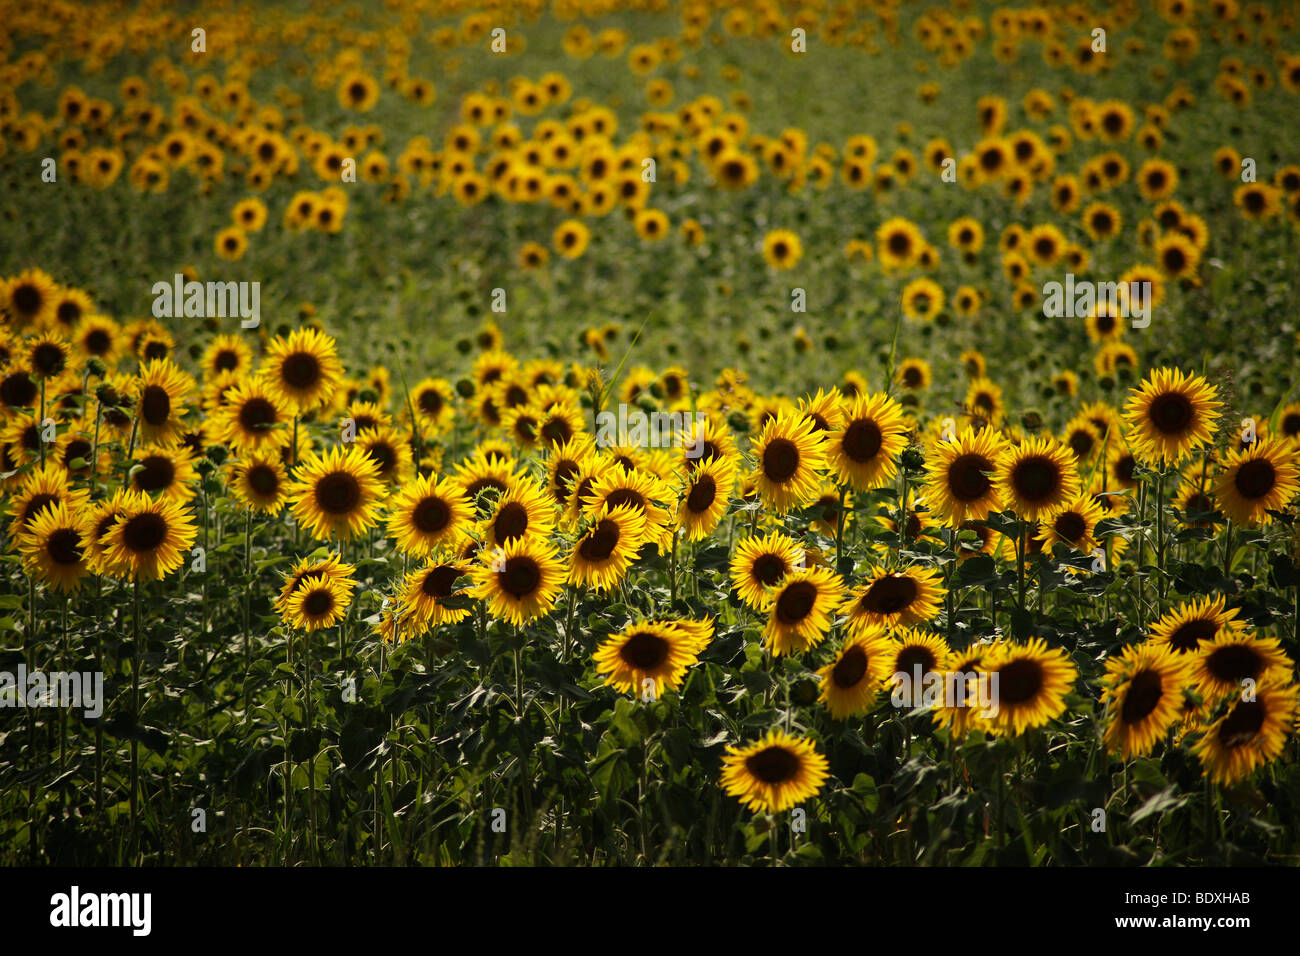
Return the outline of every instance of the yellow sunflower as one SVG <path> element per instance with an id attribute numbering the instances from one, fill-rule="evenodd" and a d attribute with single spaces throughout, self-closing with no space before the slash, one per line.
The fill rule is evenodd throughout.
<path id="1" fill-rule="evenodd" d="M 732 584 L 741 600 L 752 609 L 759 610 L 766 606 L 768 589 L 777 586 L 790 574 L 805 567 L 806 561 L 804 549 L 797 541 L 781 533 L 774 532 L 765 536 L 749 536 L 737 544 L 730 562 L 730 573 Z"/>
<path id="2" fill-rule="evenodd" d="M 1027 521 L 1045 519 L 1080 494 L 1080 481 L 1071 451 L 1052 438 L 1045 436 L 1030 439 L 1017 446 L 1007 447 L 996 463 L 996 488 L 1005 506 Z"/>
<path id="3" fill-rule="evenodd" d="M 360 447 L 351 444 L 331 449 L 321 456 L 311 452 L 299 465 L 288 493 L 295 500 L 292 509 L 295 520 L 319 541 L 333 537 L 348 541 L 361 534 L 375 523 L 380 507 L 383 484 L 379 479 L 377 465 Z"/>
<path id="4" fill-rule="evenodd" d="M 1185 373 L 1177 369 L 1160 368 L 1151 373 L 1129 399 L 1124 413 L 1128 428 L 1130 445 L 1141 460 L 1152 465 L 1176 462 L 1191 452 L 1212 442 L 1220 402 L 1215 401 L 1217 390 L 1198 375 Z"/>
<path id="5" fill-rule="evenodd" d="M 1269 511 L 1282 511 L 1300 489 L 1295 446 L 1284 438 L 1273 438 L 1255 442 L 1243 450 L 1235 449 L 1230 451 L 1222 467 L 1214 493 L 1215 502 L 1221 511 L 1239 524 L 1251 526 L 1272 523 L 1273 517 Z"/>
<path id="6" fill-rule="evenodd" d="M 678 689 L 682 685 L 687 669 L 698 661 L 698 655 L 712 637 L 712 625 L 703 631 L 692 626 L 684 627 L 673 621 L 664 620 L 635 624 L 602 642 L 593 655 L 597 672 L 605 676 L 604 683 L 622 693 L 630 692 L 639 697 L 649 691 L 648 682 L 652 683 L 654 700 L 661 697 L 665 689 Z"/>
<path id="7" fill-rule="evenodd" d="M 196 538 L 197 532 L 190 513 L 170 498 L 152 498 L 137 492 L 128 492 L 123 501 L 123 513 L 101 537 L 104 572 L 119 578 L 157 580 L 180 567 Z"/>
<path id="8" fill-rule="evenodd" d="M 992 646 L 985 667 L 993 684 L 996 713 L 987 718 L 989 728 L 1001 733 L 1018 736 L 1031 728 L 1044 725 L 1062 714 L 1066 708 L 1066 695 L 1073 687 L 1078 675 L 1077 669 L 1061 648 L 1049 649 L 1042 639 L 1034 638 L 1025 644 L 1000 642 Z"/>
<path id="9" fill-rule="evenodd" d="M 967 428 L 952 441 L 940 442 L 929 457 L 925 497 L 937 517 L 953 528 L 969 520 L 982 521 L 992 512 L 1001 508 L 1000 493 L 993 480 L 995 465 L 1004 449 L 1004 441 L 992 429 L 986 428 L 978 434 Z"/>
<path id="10" fill-rule="evenodd" d="M 823 448 L 811 422 L 796 411 L 784 413 L 769 420 L 758 435 L 754 453 L 758 464 L 751 476 L 765 505 L 782 515 L 795 507 L 801 507 L 816 499 L 820 484 L 820 471 L 824 465 Z"/>
<path id="11" fill-rule="evenodd" d="M 782 812 L 815 795 L 829 776 L 829 765 L 810 739 L 791 736 L 779 730 L 773 730 L 759 741 L 744 748 L 728 746 L 728 755 L 724 758 L 720 784 L 728 794 L 739 799 L 742 804 L 757 812 Z"/>
<path id="12" fill-rule="evenodd" d="M 844 601 L 844 590 L 840 578 L 831 570 L 817 565 L 790 572 L 767 593 L 768 621 L 764 631 L 764 639 L 774 656 L 805 651 L 821 642 L 829 631 L 835 612 Z"/>
<path id="13" fill-rule="evenodd" d="M 1150 753 L 1180 718 L 1183 699 L 1182 688 L 1187 679 L 1187 660 L 1165 645 L 1147 642 L 1125 647 L 1122 652 L 1106 659 L 1106 672 L 1102 680 L 1102 700 L 1106 708 L 1104 738 L 1107 749 L 1125 759 Z"/>
<path id="14" fill-rule="evenodd" d="M 491 615 L 519 626 L 550 612 L 566 578 L 566 569 L 551 545 L 541 539 L 521 537 L 510 540 L 503 547 L 479 552 L 479 561 L 470 572 L 475 585 L 470 595 L 485 601 Z"/>
<path id="15" fill-rule="evenodd" d="M 1276 759 L 1281 755 L 1288 737 L 1294 730 L 1300 687 L 1283 678 L 1274 677 L 1260 682 L 1252 698 L 1244 697 L 1236 700 L 1224 714 L 1208 726 L 1193 749 L 1209 777 L 1220 784 L 1229 785 L 1248 776 L 1258 767 Z"/>
<path id="16" fill-rule="evenodd" d="M 896 460 L 907 444 L 908 426 L 901 407 L 884 393 L 869 396 L 860 394 L 846 403 L 842 413 L 842 423 L 827 436 L 827 453 L 831 472 L 840 481 L 864 492 L 892 482 L 897 470 Z"/>
<path id="17" fill-rule="evenodd" d="M 877 700 L 887 678 L 894 656 L 894 645 L 886 638 L 884 628 L 866 628 L 856 635 L 848 638 L 832 662 L 817 671 L 821 681 L 819 701 L 827 707 L 837 721 L 869 711 Z"/>
<path id="18" fill-rule="evenodd" d="M 611 508 L 605 507 L 595 516 L 587 530 L 575 544 L 570 559 L 571 566 L 570 583 L 592 586 L 598 592 L 611 589 L 621 581 L 636 558 L 644 539 L 646 519 L 644 513 L 630 504 L 624 504 Z"/>
<path id="19" fill-rule="evenodd" d="M 851 633 L 857 634 L 876 626 L 891 627 L 913 625 L 931 620 L 936 616 L 947 592 L 940 582 L 940 575 L 933 569 L 915 566 L 894 570 L 881 566 L 876 568 L 861 589 L 845 602 L 842 609 L 849 616 L 848 625 Z"/>

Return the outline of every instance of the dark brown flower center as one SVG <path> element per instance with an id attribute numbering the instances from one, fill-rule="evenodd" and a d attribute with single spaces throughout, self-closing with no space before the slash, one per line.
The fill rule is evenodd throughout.
<path id="1" fill-rule="evenodd" d="M 1256 458 L 1243 463 L 1238 469 L 1234 479 L 1234 487 L 1243 498 L 1254 500 L 1262 498 L 1269 494 L 1276 486 L 1276 471 L 1272 463 L 1267 458 Z"/>
<path id="2" fill-rule="evenodd" d="M 502 589 L 516 599 L 522 599 L 532 594 L 539 586 L 542 578 L 541 569 L 530 556 L 517 556 L 507 560 L 504 569 L 497 575 Z"/>
<path id="3" fill-rule="evenodd" d="M 48 554 L 52 561 L 60 565 L 75 565 L 82 560 L 81 536 L 78 531 L 68 528 L 60 528 L 53 533 L 48 540 L 46 548 Z"/>
<path id="4" fill-rule="evenodd" d="M 437 599 L 445 598 L 451 595 L 454 583 L 461 574 L 460 569 L 453 565 L 440 565 L 427 572 L 421 583 L 422 594 Z"/>
<path id="5" fill-rule="evenodd" d="M 1045 675 L 1041 664 L 1037 660 L 1021 658 L 1013 661 L 999 668 L 999 699 L 1001 703 L 1014 705 L 1026 703 L 1034 699 L 1042 687 Z"/>
<path id="6" fill-rule="evenodd" d="M 315 492 L 316 503 L 324 511 L 333 515 L 341 515 L 350 514 L 360 503 L 362 494 L 360 484 L 356 477 L 347 472 L 337 471 L 326 475 L 317 482 Z"/>
<path id="7" fill-rule="evenodd" d="M 158 427 L 164 425 L 170 417 L 172 408 L 171 397 L 165 389 L 157 385 L 149 385 L 144 389 L 140 402 L 140 415 L 148 425 Z"/>
<path id="8" fill-rule="evenodd" d="M 630 636 L 624 643 L 619 651 L 621 659 L 629 666 L 642 671 L 651 671 L 659 667 L 668 659 L 670 648 L 669 642 L 659 635 L 649 632 L 639 632 Z"/>
<path id="9" fill-rule="evenodd" d="M 1121 720 L 1128 725 L 1140 722 L 1155 710 L 1163 696 L 1163 682 L 1160 674 L 1153 670 L 1143 670 L 1134 675 L 1130 680 L 1121 711 Z"/>
<path id="10" fill-rule="evenodd" d="M 302 606 L 304 616 L 311 618 L 320 618 L 330 613 L 335 608 L 335 599 L 330 589 L 322 587 L 313 590 L 303 599 Z"/>
<path id="11" fill-rule="evenodd" d="M 833 668 L 831 674 L 831 679 L 836 686 L 843 689 L 848 689 L 857 686 L 867 672 L 868 668 L 868 657 L 861 645 L 853 644 L 840 657 Z"/>
<path id="12" fill-rule="evenodd" d="M 175 478 L 176 470 L 174 464 L 169 457 L 158 455 L 152 455 L 144 458 L 140 461 L 140 469 L 134 473 L 133 481 L 137 488 L 143 491 L 152 493 L 165 490 L 171 486 Z"/>
<path id="13" fill-rule="evenodd" d="M 1232 749 L 1249 744 L 1257 735 L 1263 726 L 1266 714 L 1265 706 L 1258 699 L 1254 701 L 1239 701 L 1219 726 L 1218 737 L 1220 744 L 1227 749 Z"/>
<path id="14" fill-rule="evenodd" d="M 882 431 L 875 422 L 867 419 L 860 419 L 851 423 L 846 430 L 841 443 L 845 455 L 856 463 L 864 463 L 873 460 L 879 452 L 883 443 Z"/>
<path id="15" fill-rule="evenodd" d="M 818 594 L 816 586 L 808 581 L 797 581 L 784 589 L 777 601 L 775 610 L 778 621 L 784 624 L 797 624 L 809 616 L 815 605 Z"/>
<path id="16" fill-rule="evenodd" d="M 126 520 L 123 530 L 122 540 L 128 549 L 139 554 L 153 553 L 167 538 L 169 529 L 166 518 L 154 512 L 143 512 Z"/>
<path id="17" fill-rule="evenodd" d="M 709 475 L 704 475 L 693 484 L 686 501 L 687 509 L 695 514 L 701 514 L 707 511 L 714 503 L 717 497 L 717 487 L 714 478 Z"/>
<path id="18" fill-rule="evenodd" d="M 868 612 L 879 614 L 893 614 L 903 610 L 910 606 L 919 594 L 919 588 L 915 580 L 907 576 L 890 574 L 882 577 L 873 582 L 861 599 L 861 607 Z"/>
<path id="19" fill-rule="evenodd" d="M 1012 484 L 1017 496 L 1025 501 L 1036 502 L 1048 499 L 1059 489 L 1061 478 L 1059 469 L 1051 460 L 1040 457 L 1031 457 L 1018 462 L 1014 467 L 1012 473 Z"/>
<path id="20" fill-rule="evenodd" d="M 446 502 L 438 498 L 429 497 L 421 500 L 412 511 L 412 522 L 419 531 L 426 534 L 432 534 L 443 530 L 451 519 L 451 511 Z"/>
<path id="21" fill-rule="evenodd" d="M 298 352 L 288 355 L 283 361 L 281 367 L 281 376 L 284 382 L 291 388 L 299 390 L 306 390 L 312 388 L 319 382 L 321 375 L 321 366 L 317 358 L 309 353 Z"/>
<path id="22" fill-rule="evenodd" d="M 747 771 L 764 784 L 775 785 L 794 779 L 799 773 L 801 766 L 798 756 L 781 746 L 770 746 L 748 757 L 745 764 Z"/>
<path id="23" fill-rule="evenodd" d="M 769 442 L 763 453 L 762 460 L 763 471 L 766 478 L 775 483 L 784 483 L 794 476 L 798 468 L 800 457 L 798 447 L 791 441 L 784 438 L 778 438 Z"/>
<path id="24" fill-rule="evenodd" d="M 992 470 L 993 464 L 981 454 L 969 453 L 956 458 L 948 468 L 948 483 L 950 493 L 958 500 L 964 502 L 977 501 L 989 492 L 991 484 L 985 472 Z"/>
<path id="25" fill-rule="evenodd" d="M 1262 658 L 1254 649 L 1244 644 L 1226 644 L 1209 653 L 1205 659 L 1206 667 L 1214 678 L 1225 683 L 1238 683 L 1246 678 L 1257 679 L 1263 669 L 1264 663 Z"/>

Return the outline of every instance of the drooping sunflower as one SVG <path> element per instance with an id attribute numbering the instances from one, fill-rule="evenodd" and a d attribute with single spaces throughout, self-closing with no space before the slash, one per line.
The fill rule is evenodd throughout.
<path id="1" fill-rule="evenodd" d="M 981 521 L 1001 506 L 1000 493 L 992 478 L 998 460 L 1004 448 L 1004 441 L 991 429 L 987 428 L 978 433 L 965 429 L 954 441 L 940 442 L 928 458 L 928 478 L 924 495 L 935 515 L 951 527 L 956 527 L 970 520 Z"/>
<path id="2" fill-rule="evenodd" d="M 806 561 L 803 547 L 795 540 L 777 531 L 765 536 L 749 536 L 737 544 L 730 562 L 730 575 L 733 586 L 741 600 L 752 609 L 759 610 L 765 606 L 768 589 L 779 585 L 788 575 L 805 566 Z"/>
<path id="3" fill-rule="evenodd" d="M 45 507 L 30 520 L 19 540 L 19 549 L 28 572 L 56 591 L 70 592 L 78 588 L 82 578 L 90 571 L 85 550 L 87 529 L 84 517 L 74 515 L 65 502 L 59 502 Z"/>
<path id="4" fill-rule="evenodd" d="M 1255 442 L 1244 449 L 1232 449 L 1221 469 L 1213 497 L 1220 510 L 1239 524 L 1252 526 L 1272 523 L 1273 517 L 1269 511 L 1282 511 L 1300 489 L 1300 470 L 1296 466 L 1296 447 L 1285 439 L 1280 437 Z"/>
<path id="5" fill-rule="evenodd" d="M 898 470 L 896 460 L 906 446 L 908 429 L 901 406 L 883 393 L 872 395 L 859 395 L 847 403 L 843 411 L 842 424 L 828 435 L 827 448 L 830 470 L 839 480 L 863 492 L 890 483 Z"/>
<path id="6" fill-rule="evenodd" d="M 813 566 L 791 572 L 767 594 L 768 621 L 764 633 L 764 641 L 774 656 L 805 651 L 820 643 L 829 631 L 835 612 L 844 601 L 844 588 L 839 576 L 825 567 Z"/>
<path id="7" fill-rule="evenodd" d="M 941 584 L 938 573 L 932 569 L 916 566 L 893 570 L 879 565 L 861 588 L 843 604 L 842 610 L 849 615 L 848 626 L 852 634 L 859 634 L 874 626 L 907 626 L 933 620 L 947 591 Z"/>
<path id="8" fill-rule="evenodd" d="M 602 642 L 593 655 L 597 672 L 605 676 L 604 683 L 622 693 L 631 692 L 638 697 L 648 691 L 647 682 L 652 682 L 654 699 L 658 699 L 666 689 L 677 689 L 682 685 L 687 669 L 697 662 L 699 653 L 711 638 L 711 626 L 707 635 L 692 627 L 685 628 L 672 621 L 646 621 L 632 626 Z"/>
<path id="9" fill-rule="evenodd" d="M 138 437 L 142 442 L 164 446 L 172 445 L 179 439 L 185 428 L 182 420 L 186 411 L 185 403 L 196 387 L 194 380 L 169 359 L 148 361 L 141 370 L 137 384 L 136 401 Z"/>
<path id="10" fill-rule="evenodd" d="M 1189 678 L 1202 699 L 1211 702 L 1242 694 L 1247 679 L 1258 684 L 1269 678 L 1287 681 L 1291 680 L 1294 664 L 1282 649 L 1278 638 L 1256 636 L 1243 626 L 1234 624 L 1219 630 L 1213 639 L 1200 644 L 1192 660 Z"/>
<path id="11" fill-rule="evenodd" d="M 1252 698 L 1242 696 L 1219 718 L 1209 725 L 1193 749 L 1211 780 L 1228 785 L 1246 777 L 1258 767 L 1274 760 L 1281 755 L 1288 736 L 1294 731 L 1295 718 L 1300 687 L 1280 677 L 1269 677 L 1256 687 Z"/>
<path id="12" fill-rule="evenodd" d="M 1164 645 L 1147 642 L 1125 647 L 1122 652 L 1110 656 L 1106 662 L 1106 672 L 1102 680 L 1102 700 L 1106 707 L 1104 738 L 1107 749 L 1125 759 L 1150 753 L 1180 717 L 1183 699 L 1182 688 L 1187 679 L 1187 660 Z"/>
<path id="13" fill-rule="evenodd" d="M 766 506 L 781 514 L 815 500 L 820 482 L 819 472 L 824 466 L 824 453 L 819 437 L 808 420 L 795 411 L 784 413 L 768 421 L 759 434 L 754 449 L 757 465 L 752 475 L 760 496 Z"/>
<path id="14" fill-rule="evenodd" d="M 705 463 L 688 474 L 685 478 L 677 519 L 680 527 L 684 529 L 688 540 L 696 540 L 706 537 L 715 530 L 725 515 L 735 487 L 736 476 L 734 467 L 729 459 L 718 457 Z"/>
<path id="15" fill-rule="evenodd" d="M 1141 460 L 1149 464 L 1172 464 L 1213 440 L 1213 429 L 1218 418 L 1217 389 L 1198 375 L 1185 373 L 1177 369 L 1160 368 L 1153 371 L 1127 401 L 1124 415 L 1128 426 L 1130 445 Z"/>
<path id="16" fill-rule="evenodd" d="M 1066 708 L 1066 695 L 1072 688 L 1078 676 L 1078 670 L 1061 648 L 1049 648 L 1042 638 L 1032 638 L 1027 643 L 999 642 L 991 646 L 988 660 L 985 666 L 993 685 L 997 712 L 986 719 L 990 728 L 1000 733 L 1018 736 L 1031 728 L 1044 725 L 1062 714 Z"/>
<path id="17" fill-rule="evenodd" d="M 292 509 L 295 520 L 318 540 L 333 538 L 351 540 L 374 524 L 379 510 L 383 487 L 376 464 L 360 447 L 351 444 L 330 449 L 322 456 L 312 452 L 300 463 L 295 473 L 295 480 L 288 493 L 295 500 Z"/>
<path id="18" fill-rule="evenodd" d="M 832 662 L 817 671 L 821 681 L 819 701 L 827 707 L 837 721 L 869 711 L 884 687 L 894 655 L 894 647 L 886 636 L 883 628 L 868 628 L 848 638 Z"/>
<path id="19" fill-rule="evenodd" d="M 1027 521 L 1035 521 L 1046 518 L 1079 495 L 1080 481 L 1071 451 L 1049 436 L 1028 439 L 1020 445 L 1007 448 L 996 462 L 996 486 L 1005 506 Z"/>
<path id="20" fill-rule="evenodd" d="M 333 626 L 343 619 L 351 602 L 352 592 L 335 578 L 324 575 L 314 575 L 303 579 L 285 602 L 282 618 L 286 625 L 309 632 L 320 630 Z"/>
<path id="21" fill-rule="evenodd" d="M 513 539 L 498 549 L 483 549 L 479 554 L 478 562 L 470 572 L 475 584 L 471 596 L 484 600 L 492 617 L 521 625 L 550 612 L 566 578 L 566 570 L 553 547 L 543 539 L 522 537 Z"/>
<path id="22" fill-rule="evenodd" d="M 720 781 L 726 792 L 754 811 L 780 813 L 815 795 L 829 775 L 829 765 L 810 739 L 794 737 L 774 729 L 759 741 L 744 748 L 729 746 Z"/>
<path id="23" fill-rule="evenodd" d="M 101 538 L 104 572 L 119 578 L 158 580 L 180 567 L 196 538 L 197 531 L 190 513 L 181 505 L 167 497 L 153 498 L 137 492 L 128 492 L 123 501 L 123 513 Z"/>
<path id="24" fill-rule="evenodd" d="M 645 528 L 645 514 L 630 504 L 624 504 L 611 508 L 605 508 L 595 516 L 586 532 L 576 543 L 571 554 L 570 583 L 589 586 L 600 592 L 612 588 L 621 581 L 636 558 L 644 538 Z"/>
<path id="25" fill-rule="evenodd" d="M 283 399 L 300 415 L 329 402 L 341 380 L 343 372 L 334 340 L 317 329 L 308 327 L 292 331 L 287 337 L 277 336 L 268 346 L 261 373 L 271 391 Z"/>

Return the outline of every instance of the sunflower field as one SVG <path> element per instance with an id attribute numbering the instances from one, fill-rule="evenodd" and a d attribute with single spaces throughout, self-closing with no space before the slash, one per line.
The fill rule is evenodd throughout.
<path id="1" fill-rule="evenodd" d="M 1300 865 L 1300 265 L 1300 3 L 1235 0 L 630 0 L 0 1 L 0 861 L 7 865 Z"/>

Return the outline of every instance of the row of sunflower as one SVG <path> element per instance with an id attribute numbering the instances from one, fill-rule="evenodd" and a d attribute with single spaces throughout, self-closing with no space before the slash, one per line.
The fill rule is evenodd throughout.
<path id="1" fill-rule="evenodd" d="M 378 621 L 377 633 L 390 643 L 456 627 L 472 614 L 534 629 L 582 592 L 627 594 L 648 555 L 670 556 L 670 587 L 678 591 L 678 550 L 727 537 L 735 594 L 761 624 L 766 652 L 822 659 L 820 700 L 837 720 L 865 719 L 897 672 L 997 677 L 1001 688 L 996 714 L 939 706 L 933 717 L 952 732 L 1018 735 L 1061 717 L 1079 672 L 1066 649 L 1002 636 L 953 647 L 951 581 L 904 546 L 928 536 L 963 561 L 983 552 L 1018 566 L 1023 608 L 1026 564 L 1060 545 L 1112 568 L 1132 543 L 1115 528 L 1103 534 L 1102 514 L 1121 515 L 1153 474 L 1160 483 L 1144 505 L 1165 512 L 1164 478 L 1198 483 L 1200 498 L 1178 511 L 1184 521 L 1214 522 L 1216 510 L 1243 526 L 1268 525 L 1299 491 L 1295 440 L 1261 437 L 1220 454 L 1213 449 L 1219 408 L 1214 388 L 1197 375 L 1157 368 L 1131 395 L 1123 412 L 1097 402 L 1082 411 L 1084 442 L 996 423 L 979 401 L 968 407 L 958 430 L 918 418 L 886 393 L 820 391 L 797 402 L 754 393 L 734 371 L 697 394 L 682 370 L 636 375 L 621 390 L 629 401 L 693 402 L 700 416 L 675 448 L 598 441 L 585 423 L 610 390 L 594 369 L 516 360 L 491 327 L 461 390 L 431 378 L 395 396 L 382 369 L 348 380 L 333 339 L 311 326 L 269 340 L 260 357 L 238 336 L 216 335 L 203 353 L 201 382 L 168 357 L 150 358 L 151 332 L 142 323 L 114 370 L 62 336 L 55 317 L 40 334 L 5 334 L 1 368 L 7 533 L 31 577 L 55 591 L 74 591 L 93 575 L 148 583 L 179 570 L 195 542 L 199 476 L 216 472 L 240 508 L 339 550 L 298 560 L 274 603 L 287 627 L 315 633 L 343 622 L 359 582 L 342 549 L 385 538 L 406 567 Z M 1106 746 L 1127 758 L 1192 732 L 1208 774 L 1230 782 L 1279 754 L 1297 703 L 1292 667 L 1275 636 L 1255 634 L 1218 598 L 1182 605 L 1153 621 L 1148 642 L 1125 647 L 1105 661 Z M 597 673 L 620 692 L 677 690 L 713 636 L 715 619 L 648 617 L 607 638 L 591 657 Z M 735 751 L 724 777 L 731 790 L 757 808 L 784 810 L 817 789 L 810 743 L 779 732 L 752 749 Z M 902 510 L 881 499 L 882 513 L 864 528 L 853 500 L 899 484 Z M 6 281 L 7 301 L 70 296 L 23 275 Z M 784 521 L 799 512 L 817 519 L 802 541 Z M 1014 515 L 1014 531 L 992 519 Z M 1163 570 L 1165 538 L 1154 543 Z"/>

